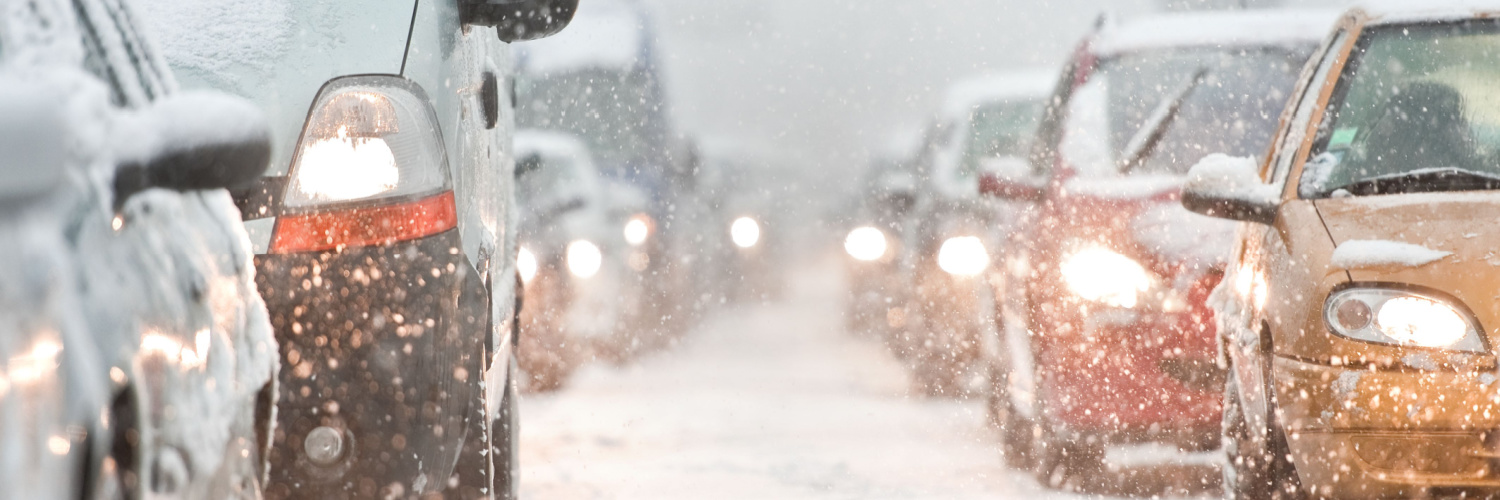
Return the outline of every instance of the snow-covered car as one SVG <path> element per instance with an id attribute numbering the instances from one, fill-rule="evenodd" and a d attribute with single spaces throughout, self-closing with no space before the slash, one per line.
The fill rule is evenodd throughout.
<path id="1" fill-rule="evenodd" d="M 775 149 L 738 140 L 721 138 L 700 138 L 695 147 L 691 197 L 685 196 L 682 205 L 696 207 L 694 213 L 679 215 L 677 220 L 694 233 L 691 242 L 698 248 L 691 254 L 692 268 L 700 280 L 697 287 L 709 298 L 694 305 L 699 308 L 711 309 L 719 305 L 773 300 L 782 292 L 790 235 L 785 229 L 793 200 L 790 173 L 801 167 L 793 158 L 774 153 Z"/>
<path id="2" fill-rule="evenodd" d="M 132 19 L 132 4 L 113 0 L 0 0 L 0 242 L 0 374 L 0 498 L 258 498 L 266 471 L 278 363 L 266 309 L 255 289 L 249 242 L 227 188 L 250 183 L 266 169 L 271 151 L 265 117 L 246 101 L 221 94 L 177 91 L 173 78 Z"/>
<path id="3" fill-rule="evenodd" d="M 606 182 L 600 178 L 586 145 L 574 136 L 554 132 L 523 130 L 516 133 L 517 191 L 520 215 L 519 236 L 521 249 L 517 265 L 524 283 L 524 306 L 521 312 L 519 365 L 524 374 L 523 387 L 529 390 L 546 391 L 558 389 L 578 366 L 593 358 L 597 351 L 612 351 L 625 340 L 620 337 L 632 320 L 630 307 L 641 294 L 637 273 L 627 266 L 631 249 L 625 238 L 641 239 L 640 229 L 612 223 Z"/>
<path id="4" fill-rule="evenodd" d="M 548 36 L 568 25 L 577 0 L 410 0 L 379 3 L 306 0 L 152 0 L 145 17 L 164 33 L 164 53 L 186 85 L 217 88 L 248 97 L 268 110 L 273 134 L 272 175 L 235 194 L 255 246 L 256 282 L 269 308 L 284 365 L 268 498 L 363 498 L 441 495 L 514 497 L 516 485 L 516 396 L 512 384 L 515 268 L 511 76 L 510 42 Z"/>
<path id="5" fill-rule="evenodd" d="M 1215 363 L 1214 334 L 1206 298 L 1221 277 L 1232 248 L 1234 227 L 1186 211 L 1176 202 L 1186 171 L 1210 149 L 1251 155 L 1269 145 L 1278 111 L 1292 91 L 1298 74 L 1338 13 L 1316 11 L 1259 11 L 1251 13 L 1193 13 L 1150 16 L 1104 27 L 1086 39 L 1069 64 L 1042 125 L 1031 161 L 999 165 L 980 180 L 981 190 L 1011 202 L 1013 234 L 994 282 L 1001 335 L 992 362 L 990 413 L 1001 428 L 1007 458 L 1016 466 L 1030 466 L 1045 485 L 1074 487 L 1098 477 L 1107 446 L 1155 441 L 1192 450 L 1210 449 L 1218 443 L 1223 372 Z"/>
<path id="6" fill-rule="evenodd" d="M 928 395 L 958 396 L 966 392 L 981 359 L 981 353 L 993 315 L 986 279 L 992 261 L 991 250 L 997 247 L 1007 226 L 993 200 L 980 195 L 977 177 L 995 163 L 1017 162 L 1026 155 L 1057 75 L 1049 71 L 1025 71 L 976 77 L 956 83 L 948 91 L 927 138 L 918 168 L 923 184 L 907 235 L 911 248 L 904 265 L 909 289 L 903 311 L 906 325 L 895 345 L 912 366 L 916 389 Z"/>
<path id="7" fill-rule="evenodd" d="M 912 158 L 897 154 L 879 158 L 872 162 L 854 208 L 856 215 L 843 242 L 849 286 L 845 309 L 846 326 L 851 332 L 886 337 L 896 328 L 904 327 L 904 307 L 907 303 L 905 277 L 901 267 L 905 250 L 901 237 L 905 232 L 916 201 L 918 180 L 913 168 L 916 162 Z"/>
<path id="8" fill-rule="evenodd" d="M 1489 498 L 1500 492 L 1495 460 L 1500 407 L 1495 396 L 1497 302 L 1494 251 L 1500 238 L 1490 221 L 1500 213 L 1500 139 L 1493 80 L 1500 68 L 1500 2 L 1470 2 L 1458 7 L 1406 7 L 1354 9 L 1343 17 L 1302 77 L 1268 153 L 1260 158 L 1236 158 L 1240 153 L 1212 156 L 1193 168 L 1181 204 L 1200 213 L 1244 222 L 1229 271 L 1213 295 L 1222 352 L 1231 369 L 1224 413 L 1226 492 L 1236 497 L 1389 498 L 1452 495 Z"/>

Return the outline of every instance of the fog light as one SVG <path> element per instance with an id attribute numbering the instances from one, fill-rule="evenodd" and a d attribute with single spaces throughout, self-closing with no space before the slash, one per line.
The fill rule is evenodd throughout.
<path id="1" fill-rule="evenodd" d="M 323 426 L 314 429 L 307 435 L 304 441 L 304 451 L 309 460 L 315 464 L 322 466 L 334 465 L 344 457 L 344 436 L 342 432 L 330 427 Z"/>

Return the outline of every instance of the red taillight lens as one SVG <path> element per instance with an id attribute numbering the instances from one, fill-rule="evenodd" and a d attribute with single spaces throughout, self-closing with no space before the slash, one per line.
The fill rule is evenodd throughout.
<path id="1" fill-rule="evenodd" d="M 287 215 L 278 219 L 269 251 L 274 254 L 282 254 L 324 251 L 367 246 L 384 245 L 430 236 L 455 228 L 457 220 L 453 191 L 447 191 L 440 194 L 414 201 L 374 207 L 342 210 L 302 215 Z"/>

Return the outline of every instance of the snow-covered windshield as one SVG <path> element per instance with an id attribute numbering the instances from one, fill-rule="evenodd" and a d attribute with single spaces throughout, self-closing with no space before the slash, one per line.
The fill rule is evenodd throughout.
<path id="1" fill-rule="evenodd" d="M 1500 89 L 1500 25 L 1493 21 L 1478 21 L 1461 23 L 1384 27 L 1370 30 L 1358 43 L 1329 103 L 1301 183 L 1303 196 L 1320 197 L 1341 189 L 1356 195 L 1411 191 L 1491 189 L 1500 184 Z"/>
<path id="2" fill-rule="evenodd" d="M 1070 105 L 1071 123 L 1061 151 L 1083 174 L 1112 175 L 1119 172 L 1126 161 L 1137 160 L 1130 172 L 1182 175 L 1201 158 L 1214 152 L 1239 156 L 1263 155 L 1283 106 L 1312 47 L 1293 50 L 1277 46 L 1260 48 L 1160 50 L 1121 56 L 1102 63 L 1096 74 L 1078 91 Z"/>

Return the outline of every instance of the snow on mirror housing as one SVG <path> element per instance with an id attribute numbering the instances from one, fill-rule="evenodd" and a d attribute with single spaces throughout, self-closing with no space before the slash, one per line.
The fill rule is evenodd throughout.
<path id="1" fill-rule="evenodd" d="M 1026 159 L 1015 157 L 997 157 L 983 160 L 980 165 L 981 171 L 979 178 L 979 192 L 987 196 L 1018 201 L 1037 202 L 1044 197 L 1046 181 L 1035 174 Z"/>
<path id="2" fill-rule="evenodd" d="M 247 185 L 260 177 L 269 165 L 272 146 L 270 128 L 263 114 L 247 100 L 216 92 L 190 91 L 167 97 L 142 110 L 121 116 L 114 148 L 119 165 L 113 183 L 114 201 L 117 208 L 135 194 L 151 188 L 163 188 L 181 191 L 232 188 Z"/>
<path id="3" fill-rule="evenodd" d="M 1479 353 L 1488 352 L 1476 321 L 1473 315 L 1445 299 L 1425 294 L 1394 289 L 1357 287 L 1332 293 L 1325 303 L 1324 318 L 1331 331 L 1340 336 L 1373 343 L 1403 346 L 1442 349 Z"/>
<path id="4" fill-rule="evenodd" d="M 460 0 L 460 17 L 465 25 L 494 26 L 500 39 L 506 43 L 539 39 L 554 35 L 568 26 L 577 10 L 578 0 Z"/>
<path id="5" fill-rule="evenodd" d="M 357 76 L 334 80 L 326 85 L 314 103 L 291 166 L 283 204 L 284 215 L 278 219 L 271 244 L 271 253 L 309 252 L 387 244 L 431 236 L 458 226 L 446 153 L 434 113 L 424 92 L 416 84 L 396 76 Z"/>
<path id="6" fill-rule="evenodd" d="M 1261 181 L 1257 163 L 1253 158 L 1233 157 L 1222 154 L 1213 154 L 1204 158 L 1189 171 L 1188 178 L 1183 187 L 1181 200 L 1184 207 L 1193 212 L 1208 216 L 1232 220 L 1268 224 L 1274 222 L 1280 201 L 1278 189 Z"/>

